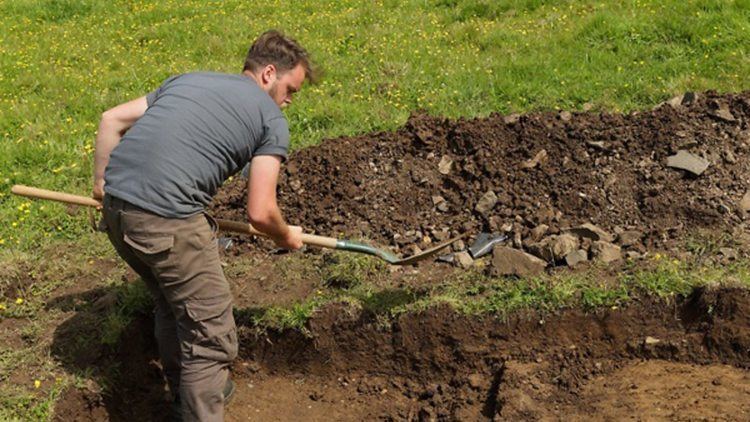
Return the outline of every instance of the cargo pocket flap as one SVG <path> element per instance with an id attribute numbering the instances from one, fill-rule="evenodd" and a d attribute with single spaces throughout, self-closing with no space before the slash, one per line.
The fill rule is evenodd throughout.
<path id="1" fill-rule="evenodd" d="M 124 234 L 123 239 L 125 243 L 137 250 L 145 254 L 157 254 L 168 250 L 172 248 L 174 244 L 174 236 L 172 235 L 150 236 L 142 238 L 137 236 Z"/>
<path id="2" fill-rule="evenodd" d="M 204 299 L 196 299 L 190 300 L 185 303 L 186 314 L 194 321 L 203 321 L 215 318 L 224 313 L 231 304 L 232 303 L 231 296 L 217 296 L 219 297 Z"/>

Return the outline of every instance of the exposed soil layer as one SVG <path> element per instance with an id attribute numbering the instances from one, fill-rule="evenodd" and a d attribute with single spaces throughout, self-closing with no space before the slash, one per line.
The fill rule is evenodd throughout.
<path id="1" fill-rule="evenodd" d="M 719 95 L 712 92 L 685 96 L 681 103 L 665 104 L 650 111 L 627 114 L 550 112 L 505 116 L 494 114 L 486 118 L 450 120 L 415 113 L 401 130 L 327 140 L 320 145 L 293 153 L 285 166 L 280 184 L 280 204 L 288 220 L 318 233 L 368 238 L 397 248 L 414 242 L 423 247 L 450 232 L 509 231 L 518 248 L 531 237 L 531 230 L 543 224 L 550 227 L 541 233 L 555 234 L 562 230 L 588 221 L 614 234 L 635 229 L 639 238 L 627 242 L 632 249 L 663 248 L 675 239 L 683 239 L 694 228 L 743 233 L 745 212 L 739 206 L 750 179 L 750 93 Z M 219 217 L 244 220 L 245 182 L 236 178 L 217 195 L 212 212 Z M 667 166 L 667 157 L 683 149 L 711 163 L 701 176 Z M 498 202 L 490 194 L 489 209 L 476 210 L 481 198 L 491 191 Z"/>
<path id="2" fill-rule="evenodd" d="M 227 420 L 482 420 L 591 419 L 647 419 L 691 420 L 697 417 L 724 420 L 746 420 L 750 415 L 750 371 L 750 292 L 740 289 L 699 290 L 675 303 L 645 299 L 620 308 L 589 314 L 571 308 L 556 314 L 528 313 L 503 321 L 490 317 L 479 318 L 459 315 L 447 307 L 438 307 L 419 314 L 404 314 L 386 327 L 372 315 L 340 303 L 323 308 L 307 325 L 308 334 L 292 331 L 259 334 L 240 320 L 241 356 L 233 368 L 239 391 L 227 409 Z M 159 385 L 152 377 L 139 376 L 140 389 L 132 389 L 124 396 L 108 398 L 107 410 L 112 420 L 125 419 L 121 414 L 149 421 L 156 413 L 133 414 L 123 403 L 155 402 Z M 87 394 L 67 394 L 60 405 L 66 413 L 74 403 L 84 417 L 99 420 L 96 407 L 106 405 Z"/>

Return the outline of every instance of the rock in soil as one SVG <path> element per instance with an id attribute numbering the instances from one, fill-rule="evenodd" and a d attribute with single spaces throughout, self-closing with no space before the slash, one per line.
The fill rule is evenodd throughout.
<path id="1" fill-rule="evenodd" d="M 536 242 L 540 241 L 547 232 L 549 230 L 549 226 L 545 224 L 541 224 L 532 229 L 531 231 L 531 235 L 530 239 L 532 242 Z"/>
<path id="2" fill-rule="evenodd" d="M 685 170 L 696 176 L 700 176 L 709 166 L 709 162 L 706 160 L 696 155 L 684 150 L 679 150 L 675 155 L 667 157 L 667 166 L 670 167 Z"/>
<path id="3" fill-rule="evenodd" d="M 591 248 L 592 256 L 597 260 L 605 263 L 609 263 L 617 261 L 622 258 L 621 249 L 620 247 L 611 243 L 602 241 L 593 241 Z"/>
<path id="4" fill-rule="evenodd" d="M 711 115 L 717 118 L 726 122 L 730 122 L 731 123 L 736 122 L 736 119 L 729 109 L 729 107 L 726 103 L 713 102 L 711 105 L 712 110 L 710 112 Z"/>
<path id="5" fill-rule="evenodd" d="M 627 247 L 636 245 L 640 244 L 643 233 L 639 231 L 635 230 L 630 230 L 622 232 L 618 236 L 618 241 L 622 247 Z"/>
<path id="6" fill-rule="evenodd" d="M 496 194 L 490 190 L 485 193 L 479 200 L 475 208 L 481 215 L 487 216 L 497 203 L 498 201 Z"/>
<path id="7" fill-rule="evenodd" d="M 565 261 L 568 266 L 572 268 L 581 263 L 588 261 L 588 256 L 586 251 L 582 249 L 578 249 L 569 253 L 565 257 Z"/>
<path id="8" fill-rule="evenodd" d="M 450 156 L 444 155 L 441 159 L 438 165 L 438 170 L 440 174 L 447 175 L 450 173 L 453 165 L 453 160 Z"/>
<path id="9" fill-rule="evenodd" d="M 750 211 L 750 190 L 743 195 L 743 196 L 739 204 L 741 211 L 746 212 Z"/>
<path id="10" fill-rule="evenodd" d="M 511 275 L 520 276 L 529 276 L 537 274 L 543 271 L 546 267 L 547 263 L 541 259 L 517 249 L 503 246 L 496 246 L 493 251 L 492 264 L 491 273 L 495 276 Z"/>
<path id="11" fill-rule="evenodd" d="M 561 261 L 570 253 L 578 249 L 580 242 L 576 236 L 570 234 L 551 235 L 539 242 L 529 246 L 529 251 L 533 254 L 543 259 L 548 262 L 557 262 Z"/>
<path id="12" fill-rule="evenodd" d="M 531 169 L 536 167 L 546 161 L 548 155 L 546 150 L 542 149 L 532 158 L 526 161 L 521 164 L 521 168 L 526 169 Z"/>
<path id="13" fill-rule="evenodd" d="M 590 239 L 594 241 L 599 240 L 610 242 L 614 241 L 614 236 L 597 226 L 593 224 L 589 223 L 585 223 L 578 227 L 573 228 L 566 231 L 570 233 L 580 237 Z"/>
<path id="14" fill-rule="evenodd" d="M 472 266 L 474 261 L 468 251 L 462 251 L 454 253 L 454 261 L 456 265 L 464 269 L 468 269 Z"/>

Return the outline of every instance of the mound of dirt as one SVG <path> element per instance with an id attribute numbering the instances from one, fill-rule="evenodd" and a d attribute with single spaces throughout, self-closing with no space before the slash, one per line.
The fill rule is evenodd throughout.
<path id="1" fill-rule="evenodd" d="M 728 233 L 743 232 L 746 209 L 750 208 L 750 196 L 744 200 L 750 178 L 750 93 L 720 95 L 708 92 L 686 95 L 649 111 L 626 114 L 553 112 L 452 120 L 415 113 L 401 130 L 327 140 L 320 145 L 295 152 L 289 157 L 280 182 L 280 204 L 288 220 L 316 233 L 362 237 L 397 248 L 414 243 L 422 248 L 460 232 L 507 232 L 517 248 L 529 249 L 532 243 L 588 222 L 611 234 L 615 242 L 626 250 L 641 251 L 668 247 L 672 241 L 685 238 L 690 231 L 701 227 Z M 220 218 L 245 220 L 245 180 L 236 179 L 225 186 L 216 197 L 211 212 Z"/>

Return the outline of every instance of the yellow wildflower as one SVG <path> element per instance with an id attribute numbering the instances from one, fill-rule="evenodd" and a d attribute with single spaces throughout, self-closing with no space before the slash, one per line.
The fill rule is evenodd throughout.
<path id="1" fill-rule="evenodd" d="M 20 298 L 20 297 L 16 299 L 15 303 L 18 305 L 22 304 L 24 302 L 23 298 Z"/>

